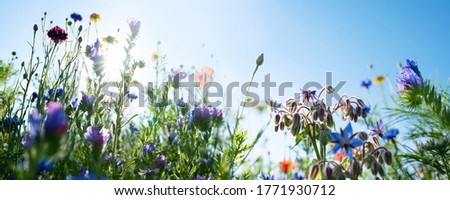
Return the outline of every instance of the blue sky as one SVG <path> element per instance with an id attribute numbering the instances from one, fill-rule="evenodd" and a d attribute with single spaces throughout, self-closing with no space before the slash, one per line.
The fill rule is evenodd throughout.
<path id="1" fill-rule="evenodd" d="M 279 84 L 283 82 L 293 82 L 294 87 L 288 90 L 285 97 L 272 97 L 283 101 L 309 81 L 316 81 L 325 84 L 325 72 L 333 72 L 333 85 L 340 81 L 348 81 L 341 91 L 348 94 L 367 97 L 367 92 L 360 87 L 360 80 L 367 78 L 372 78 L 376 75 L 386 75 L 395 81 L 395 76 L 398 71 L 397 63 L 404 63 L 406 58 L 416 59 L 424 77 L 444 83 L 449 79 L 450 35 L 450 3 L 446 1 L 411 1 L 407 0 L 389 1 L 385 0 L 359 1 L 277 1 L 273 0 L 255 1 L 180 1 L 63 1 L 20 1 L 3 2 L 0 7 L 2 34 L 0 53 L 0 59 L 8 59 L 11 51 L 17 51 L 21 61 L 27 57 L 30 53 L 26 42 L 32 39 L 32 24 L 39 23 L 43 12 L 48 11 L 48 19 L 53 19 L 55 25 L 62 25 L 71 12 L 77 12 L 83 15 L 85 24 L 91 12 L 98 12 L 102 18 L 98 25 L 101 37 L 116 34 L 116 29 L 127 30 L 126 18 L 132 16 L 142 21 L 142 29 L 135 53 L 135 57 L 149 61 L 152 52 L 156 50 L 157 40 L 162 42 L 160 49 L 167 55 L 169 68 L 182 64 L 186 66 L 212 66 L 216 72 L 216 80 L 225 84 L 232 81 L 248 81 L 252 72 L 256 57 L 261 53 L 265 53 L 265 61 L 257 75 L 256 81 L 262 81 L 265 74 L 271 73 L 271 79 Z M 273 161 L 278 161 L 286 155 L 287 149 L 278 147 L 285 142 L 284 134 L 273 134 L 270 128 L 266 133 L 269 148 L 260 147 L 257 152 L 273 151 Z M 250 115 L 250 122 L 262 126 L 266 116 Z M 371 93 L 373 101 L 381 103 L 381 96 L 378 88 L 373 87 Z M 240 99 L 239 90 L 233 94 L 236 104 Z M 373 64 L 374 71 L 368 70 L 368 64 Z M 251 130 L 256 126 L 244 125 Z M 121 31 L 118 36 L 123 36 L 126 31 Z M 151 73 L 145 70 L 141 74 Z M 286 141 L 293 140 L 287 136 Z"/>

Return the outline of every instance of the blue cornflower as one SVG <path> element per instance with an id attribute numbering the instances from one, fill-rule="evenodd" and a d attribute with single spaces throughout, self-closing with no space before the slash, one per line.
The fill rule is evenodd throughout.
<path id="1" fill-rule="evenodd" d="M 352 149 L 360 146 L 364 144 L 362 140 L 355 138 L 356 134 L 353 134 L 353 131 L 350 123 L 348 123 L 344 130 L 340 129 L 340 133 L 334 132 L 330 133 L 333 140 L 332 143 L 335 143 L 335 145 L 331 151 L 334 154 L 338 153 L 339 150 L 344 150 L 346 154 L 346 155 L 349 159 L 351 163 L 352 161 L 352 156 L 353 154 Z"/>
<path id="2" fill-rule="evenodd" d="M 301 172 L 295 172 L 293 175 L 293 180 L 305 180 L 305 172 L 303 171 Z"/>
<path id="3" fill-rule="evenodd" d="M 275 180 L 275 176 L 273 175 L 267 176 L 262 172 L 261 171 L 259 178 L 261 178 L 263 180 Z"/>
<path id="4" fill-rule="evenodd" d="M 367 88 L 365 89 L 369 89 L 369 88 L 372 84 L 372 83 L 371 79 L 366 79 L 361 82 L 361 86 Z"/>
<path id="5" fill-rule="evenodd" d="M 131 102 L 139 97 L 137 96 L 139 95 L 137 95 L 133 93 L 128 93 L 127 96 L 130 100 Z"/>
<path id="6" fill-rule="evenodd" d="M 399 133 L 399 130 L 395 128 L 393 128 L 388 130 L 387 130 L 385 134 L 382 137 L 383 139 L 388 141 L 390 140 L 394 140 Z"/>
<path id="7" fill-rule="evenodd" d="M 370 105 L 368 105 L 364 107 L 363 110 L 363 114 L 367 115 L 368 114 L 370 113 L 371 109 Z"/>
<path id="8" fill-rule="evenodd" d="M 370 134 L 371 136 L 378 135 L 382 137 L 383 137 L 384 129 L 384 124 L 382 120 L 381 119 L 373 125 L 371 125 L 371 129 L 370 130 L 371 134 Z"/>
<path id="9" fill-rule="evenodd" d="M 23 123 L 23 121 L 20 121 L 18 116 L 16 114 L 15 116 L 11 118 L 7 117 L 3 117 L 2 120 L 2 125 L 5 126 L 16 126 Z"/>
<path id="10" fill-rule="evenodd" d="M 53 96 L 53 92 L 55 92 L 55 90 L 52 88 L 48 90 L 46 96 L 45 94 L 45 99 L 47 100 L 51 100 L 51 99 Z M 57 88 L 59 89 L 56 89 L 56 96 L 54 97 L 59 98 L 64 92 L 64 90 L 62 88 Z"/>
<path id="11" fill-rule="evenodd" d="M 73 18 L 74 22 L 81 21 L 82 21 L 82 16 L 80 14 L 76 13 L 72 13 L 70 16 L 72 20 Z"/>
<path id="12" fill-rule="evenodd" d="M 144 156 L 154 151 L 155 149 L 154 143 L 152 142 L 149 144 L 145 144 L 143 148 L 143 154 Z"/>
<path id="13" fill-rule="evenodd" d="M 406 59 L 407 67 L 411 68 L 419 77 L 420 78 L 422 79 L 422 77 L 421 73 L 418 68 L 418 66 L 416 62 L 417 61 Z"/>
<path id="14" fill-rule="evenodd" d="M 168 163 L 168 164 L 166 168 L 168 170 L 170 170 L 173 166 L 172 162 Z"/>
<path id="15" fill-rule="evenodd" d="M 48 172 L 53 170 L 53 163 L 52 161 L 47 159 L 44 159 L 40 161 L 39 162 L 37 166 L 36 174 L 38 175 L 42 175 L 43 172 Z"/>

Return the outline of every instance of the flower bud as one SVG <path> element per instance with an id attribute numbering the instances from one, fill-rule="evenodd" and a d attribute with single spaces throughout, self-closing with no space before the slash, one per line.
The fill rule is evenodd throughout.
<path id="1" fill-rule="evenodd" d="M 368 139 L 368 134 L 366 132 L 362 131 L 358 132 L 357 133 L 358 138 L 362 140 L 363 141 L 367 141 Z"/>
<path id="2" fill-rule="evenodd" d="M 83 29 L 82 25 L 81 24 L 78 28 L 78 30 L 80 33 Z"/>
<path id="3" fill-rule="evenodd" d="M 281 121 L 280 124 L 280 130 L 283 131 L 285 127 L 285 125 L 283 121 Z"/>
<path id="4" fill-rule="evenodd" d="M 79 37 L 78 39 L 78 43 L 81 43 L 82 41 L 82 37 Z"/>
<path id="5" fill-rule="evenodd" d="M 333 178 L 333 171 L 332 169 L 328 164 L 325 169 L 324 175 L 326 175 L 323 177 L 327 179 L 325 180 L 332 180 Z"/>
<path id="6" fill-rule="evenodd" d="M 280 114 L 276 114 L 275 117 L 275 125 L 278 125 L 280 122 L 281 117 Z"/>
<path id="7" fill-rule="evenodd" d="M 38 25 L 36 24 L 34 24 L 33 29 L 35 32 L 38 31 Z"/>
<path id="8" fill-rule="evenodd" d="M 278 132 L 279 126 L 277 125 L 275 125 L 274 130 L 276 132 Z"/>
<path id="9" fill-rule="evenodd" d="M 377 169 L 377 170 L 381 177 L 382 175 L 382 178 L 385 174 L 383 167 L 380 163 L 377 163 L 377 167 L 376 165 Z"/>
<path id="10" fill-rule="evenodd" d="M 311 170 L 309 175 L 309 179 L 312 180 L 313 180 L 317 177 L 319 170 L 319 166 L 316 164 L 315 164 L 311 166 Z"/>
<path id="11" fill-rule="evenodd" d="M 259 55 L 256 61 L 256 65 L 259 66 L 263 64 L 264 60 L 264 54 L 260 54 L 262 55 Z"/>
<path id="12" fill-rule="evenodd" d="M 356 178 L 357 177 L 358 177 L 361 171 L 361 166 L 359 162 L 359 160 L 358 162 L 355 158 L 351 164 L 351 167 L 350 172 L 352 176 Z"/>
<path id="13" fill-rule="evenodd" d="M 338 177 L 338 180 L 346 180 L 346 176 L 345 173 L 341 173 Z"/>
<path id="14" fill-rule="evenodd" d="M 377 170 L 377 165 L 379 165 L 377 161 L 375 160 L 374 159 L 371 165 L 371 172 L 373 175 L 377 175 L 378 171 L 377 172 L 378 168 Z"/>
<path id="15" fill-rule="evenodd" d="M 385 151 L 383 155 L 384 159 L 386 163 L 386 164 L 391 165 L 393 160 L 392 157 L 392 153 L 389 151 Z"/>

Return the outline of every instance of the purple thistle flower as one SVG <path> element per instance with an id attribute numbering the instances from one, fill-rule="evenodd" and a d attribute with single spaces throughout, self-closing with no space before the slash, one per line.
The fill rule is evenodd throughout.
<path id="1" fill-rule="evenodd" d="M 82 16 L 80 14 L 76 13 L 72 13 L 70 16 L 73 21 L 74 19 L 74 22 L 81 21 L 82 21 Z"/>
<path id="2" fill-rule="evenodd" d="M 84 135 L 84 137 L 87 141 L 91 142 L 95 145 L 99 145 L 100 146 L 106 144 L 110 136 L 110 131 L 107 129 L 103 128 L 99 131 L 98 127 L 96 126 L 89 126 L 88 128 L 87 126 L 87 131 Z"/>
<path id="3" fill-rule="evenodd" d="M 340 129 L 340 133 L 334 132 L 330 133 L 333 140 L 332 143 L 335 143 L 335 145 L 331 151 L 334 154 L 338 153 L 339 150 L 344 150 L 351 163 L 352 161 L 353 154 L 352 149 L 360 146 L 364 144 L 362 140 L 355 138 L 356 134 L 353 134 L 353 131 L 350 123 L 348 123 L 344 130 Z"/>
<path id="4" fill-rule="evenodd" d="M 68 126 L 65 114 L 62 106 L 61 103 L 57 102 L 49 102 L 46 109 L 47 111 L 47 117 L 45 122 L 44 127 L 45 132 L 53 137 L 59 137 L 66 133 Z"/>
<path id="5" fill-rule="evenodd" d="M 54 27 L 48 31 L 47 35 L 51 40 L 57 44 L 57 43 L 61 43 L 68 39 L 68 35 L 64 29 L 59 27 L 60 26 L 56 26 Z"/>
<path id="6" fill-rule="evenodd" d="M 382 120 L 381 119 L 373 125 L 371 125 L 371 129 L 370 130 L 371 134 L 370 134 L 371 136 L 378 135 L 382 137 L 383 137 L 384 129 L 384 124 Z"/>
<path id="7" fill-rule="evenodd" d="M 150 153 L 154 151 L 155 149 L 154 143 L 152 142 L 149 144 L 145 144 L 143 148 L 143 155 L 145 156 Z"/>
<path id="8" fill-rule="evenodd" d="M 372 83 L 371 79 L 366 79 L 361 82 L 361 87 L 365 87 L 366 89 L 370 89 L 369 88 L 372 84 Z"/>
<path id="9" fill-rule="evenodd" d="M 158 167 L 164 167 L 166 164 L 166 157 L 164 155 L 160 155 L 156 161 L 155 160 L 155 165 Z"/>
<path id="10" fill-rule="evenodd" d="M 93 94 L 89 96 L 88 96 L 84 94 L 83 93 L 80 104 L 82 110 L 92 110 L 94 104 L 95 96 Z"/>
<path id="11" fill-rule="evenodd" d="M 383 139 L 388 141 L 393 140 L 394 140 L 399 133 L 399 130 L 395 128 L 393 128 L 388 130 L 387 130 L 385 134 L 382 137 Z"/>
<path id="12" fill-rule="evenodd" d="M 399 91 L 405 91 L 409 90 L 415 85 L 422 86 L 423 82 L 423 79 L 418 68 L 417 64 L 413 61 L 407 60 L 407 66 L 402 67 L 402 71 L 397 77 L 397 87 Z"/>

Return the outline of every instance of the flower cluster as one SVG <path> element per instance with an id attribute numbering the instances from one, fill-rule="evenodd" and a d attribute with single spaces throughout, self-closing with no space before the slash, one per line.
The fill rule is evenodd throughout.
<path id="1" fill-rule="evenodd" d="M 189 123 L 201 131 L 205 131 L 209 130 L 212 126 L 213 125 L 218 125 L 222 122 L 223 118 L 222 110 L 211 106 L 207 106 L 199 107 L 201 106 L 196 106 L 189 117 Z"/>

